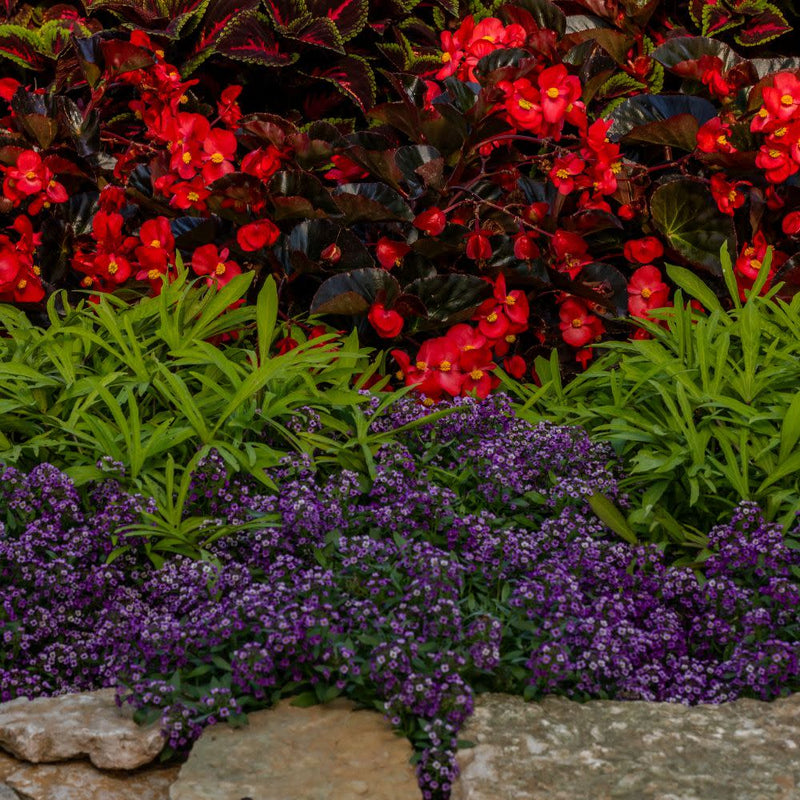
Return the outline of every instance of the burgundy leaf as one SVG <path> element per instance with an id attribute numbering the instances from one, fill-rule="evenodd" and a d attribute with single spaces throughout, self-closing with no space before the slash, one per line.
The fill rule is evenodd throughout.
<path id="1" fill-rule="evenodd" d="M 366 111 L 375 105 L 376 89 L 376 82 L 372 70 L 365 60 L 353 55 L 341 59 L 333 66 L 326 69 L 318 68 L 311 73 L 311 77 L 315 77 L 331 83 L 336 89 L 356 103 L 362 111 Z"/>
<path id="2" fill-rule="evenodd" d="M 309 9 L 316 17 L 326 17 L 334 23 L 344 41 L 351 39 L 359 33 L 366 25 L 369 7 L 368 0 L 336 0 L 332 3 L 321 0 L 310 0 Z"/>

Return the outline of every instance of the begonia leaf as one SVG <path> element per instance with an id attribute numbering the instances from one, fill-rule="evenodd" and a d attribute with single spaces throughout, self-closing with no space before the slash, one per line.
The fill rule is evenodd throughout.
<path id="1" fill-rule="evenodd" d="M 345 216 L 348 222 L 365 221 L 379 222 L 384 221 L 411 221 L 414 217 L 412 210 L 403 198 L 397 191 L 382 183 L 350 183 L 339 186 L 333 193 L 334 200 Z"/>
<path id="2" fill-rule="evenodd" d="M 354 315 L 364 314 L 379 295 L 386 298 L 384 302 L 390 302 L 400 294 L 400 287 L 396 279 L 383 269 L 371 268 L 356 270 L 333 276 L 325 281 L 320 287 L 312 300 L 310 309 L 313 314 L 331 314 Z"/>
<path id="3" fill-rule="evenodd" d="M 720 212 L 708 188 L 700 181 L 688 178 L 680 178 L 664 183 L 656 189 L 651 198 L 650 209 L 653 222 L 675 252 L 692 264 L 721 276 L 720 249 L 726 244 L 729 252 L 736 252 L 736 237 L 732 218 Z"/>
<path id="4" fill-rule="evenodd" d="M 680 95 L 638 95 L 626 99 L 611 111 L 612 125 L 608 132 L 610 141 L 631 140 L 678 147 L 692 152 L 696 147 L 696 136 L 699 126 L 715 116 L 717 112 L 716 107 L 710 102 L 702 98 Z"/>
<path id="5" fill-rule="evenodd" d="M 429 318 L 446 323 L 454 323 L 468 319 L 479 305 L 492 292 L 489 284 L 476 276 L 458 273 L 447 275 L 439 275 L 415 280 L 405 288 L 406 292 L 419 298 L 427 309 Z"/>
<path id="6" fill-rule="evenodd" d="M 722 41 L 706 37 L 684 36 L 678 36 L 670 39 L 656 48 L 650 53 L 650 57 L 680 77 L 696 79 L 700 78 L 702 71 L 698 63 L 703 56 L 714 56 L 720 58 L 722 62 L 722 70 L 727 71 L 743 60 L 735 51 Z"/>
<path id="7" fill-rule="evenodd" d="M 325 264 L 328 269 L 349 269 L 374 268 L 375 264 L 367 249 L 361 240 L 354 232 L 327 219 L 304 220 L 293 228 L 286 241 L 286 250 L 290 264 L 297 270 L 318 267 L 323 251 L 332 244 L 336 244 L 340 251 L 339 260 L 334 264 Z"/>

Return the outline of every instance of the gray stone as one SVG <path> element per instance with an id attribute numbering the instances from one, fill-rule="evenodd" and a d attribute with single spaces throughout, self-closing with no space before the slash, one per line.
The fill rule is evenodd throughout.
<path id="1" fill-rule="evenodd" d="M 163 740 L 157 724 L 144 728 L 132 721 L 129 709 L 118 709 L 114 701 L 114 689 L 30 700 L 20 698 L 0 705 L 0 746 L 19 759 L 35 763 L 60 761 L 87 756 L 96 767 L 103 769 L 134 769 L 152 761 L 163 749 Z"/>
<path id="2" fill-rule="evenodd" d="M 474 715 L 459 735 L 477 746 L 459 751 L 458 758 L 462 774 L 454 787 L 452 800 L 672 800 L 798 800 L 800 796 L 800 693 L 768 703 L 745 699 L 717 706 L 687 706 L 664 703 L 594 701 L 582 704 L 556 697 L 529 704 L 518 697 L 491 694 L 478 696 Z"/>
<path id="3" fill-rule="evenodd" d="M 418 800 L 421 796 L 413 768 L 409 762 L 412 752 L 409 741 L 393 734 L 390 726 L 376 711 L 357 711 L 352 703 L 339 699 L 329 704 L 297 709 L 284 700 L 272 709 L 249 714 L 249 726 L 235 729 L 226 725 L 216 725 L 206 730 L 195 744 L 170 791 L 170 800 L 375 800 Z"/>
<path id="4" fill-rule="evenodd" d="M 168 800 L 169 787 L 178 775 L 178 768 L 149 767 L 135 772 L 110 772 L 97 770 L 86 761 L 53 764 L 25 765 L 8 777 L 7 783 L 17 794 L 11 796 L 27 800 Z"/>

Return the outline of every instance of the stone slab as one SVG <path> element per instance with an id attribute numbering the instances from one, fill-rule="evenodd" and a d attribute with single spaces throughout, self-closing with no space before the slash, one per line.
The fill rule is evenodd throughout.
<path id="1" fill-rule="evenodd" d="M 458 737 L 476 743 L 476 747 L 459 751 L 460 776 L 453 789 L 452 800 L 718 800 L 798 800 L 800 796 L 800 693 L 768 703 L 748 699 L 720 705 L 688 706 L 664 703 L 593 701 L 581 704 L 555 696 L 536 703 L 526 703 L 519 697 L 489 694 L 477 697 L 475 712 Z"/>
<path id="2" fill-rule="evenodd" d="M 25 765 L 6 778 L 7 786 L 22 800 L 168 800 L 170 784 L 177 778 L 179 767 L 150 767 L 134 772 L 113 772 L 97 770 L 85 761 L 53 764 Z"/>
<path id="3" fill-rule="evenodd" d="M 163 740 L 157 723 L 148 727 L 141 727 L 132 720 L 129 708 L 118 709 L 114 701 L 114 689 L 29 700 L 21 698 L 0 704 L 0 749 L 4 749 L 19 759 L 35 763 L 62 761 L 87 756 L 96 767 L 103 769 L 135 769 L 152 761 L 163 749 Z"/>
<path id="4" fill-rule="evenodd" d="M 325 705 L 302 708 L 292 707 L 289 701 L 283 701 L 271 709 L 250 714 L 248 726 L 236 729 L 223 724 L 207 728 L 195 744 L 170 791 L 170 800 L 348 800 L 420 800 L 421 795 L 410 759 L 413 750 L 407 740 L 394 734 L 389 724 L 376 712 L 355 709 L 354 703 L 339 699 Z"/>

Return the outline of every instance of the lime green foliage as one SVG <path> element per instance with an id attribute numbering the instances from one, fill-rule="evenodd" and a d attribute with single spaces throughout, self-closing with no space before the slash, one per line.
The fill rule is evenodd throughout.
<path id="1" fill-rule="evenodd" d="M 569 385 L 561 386 L 556 360 L 536 363 L 543 387 L 520 390 L 521 413 L 529 418 L 544 417 L 585 426 L 592 435 L 611 442 L 622 459 L 627 477 L 622 486 L 633 495 L 628 522 L 651 539 L 702 548 L 705 538 L 699 534 L 724 517 L 741 498 L 761 503 L 769 518 L 788 524 L 800 505 L 800 295 L 787 304 L 775 297 L 775 290 L 758 297 L 770 267 L 768 258 L 746 302 L 740 302 L 727 249 L 722 250 L 723 274 L 732 297 L 732 308 L 728 311 L 698 277 L 683 268 L 668 267 L 669 278 L 681 288 L 675 295 L 675 307 L 652 313 L 663 325 L 645 321 L 639 323 L 653 338 L 635 341 L 607 343 L 608 353 Z M 700 300 L 707 313 L 693 310 L 684 295 Z"/>
<path id="2" fill-rule="evenodd" d="M 241 275 L 219 290 L 188 284 L 185 271 L 175 283 L 165 286 L 161 295 L 130 304 L 116 296 L 102 295 L 97 303 L 59 310 L 55 295 L 47 306 L 51 324 L 47 329 L 33 325 L 19 309 L 0 305 L 0 328 L 6 331 L 0 341 L 0 461 L 26 468 L 47 461 L 64 470 L 79 485 L 104 476 L 97 460 L 107 457 L 124 464 L 126 485 L 157 498 L 163 520 L 181 521 L 168 513 L 177 491 L 198 459 L 215 448 L 233 471 L 246 472 L 265 484 L 264 469 L 274 465 L 289 451 L 309 452 L 327 441 L 333 453 L 357 406 L 367 399 L 352 386 L 355 373 L 368 374 L 368 350 L 359 349 L 355 333 L 338 343 L 334 334 L 303 343 L 281 356 L 270 356 L 270 346 L 276 335 L 277 296 L 274 281 L 269 277 L 254 304 L 229 308 L 246 293 L 254 275 Z M 323 425 L 312 437 L 304 430 L 304 408 L 314 409 Z M 239 331 L 218 345 L 208 341 Z"/>

